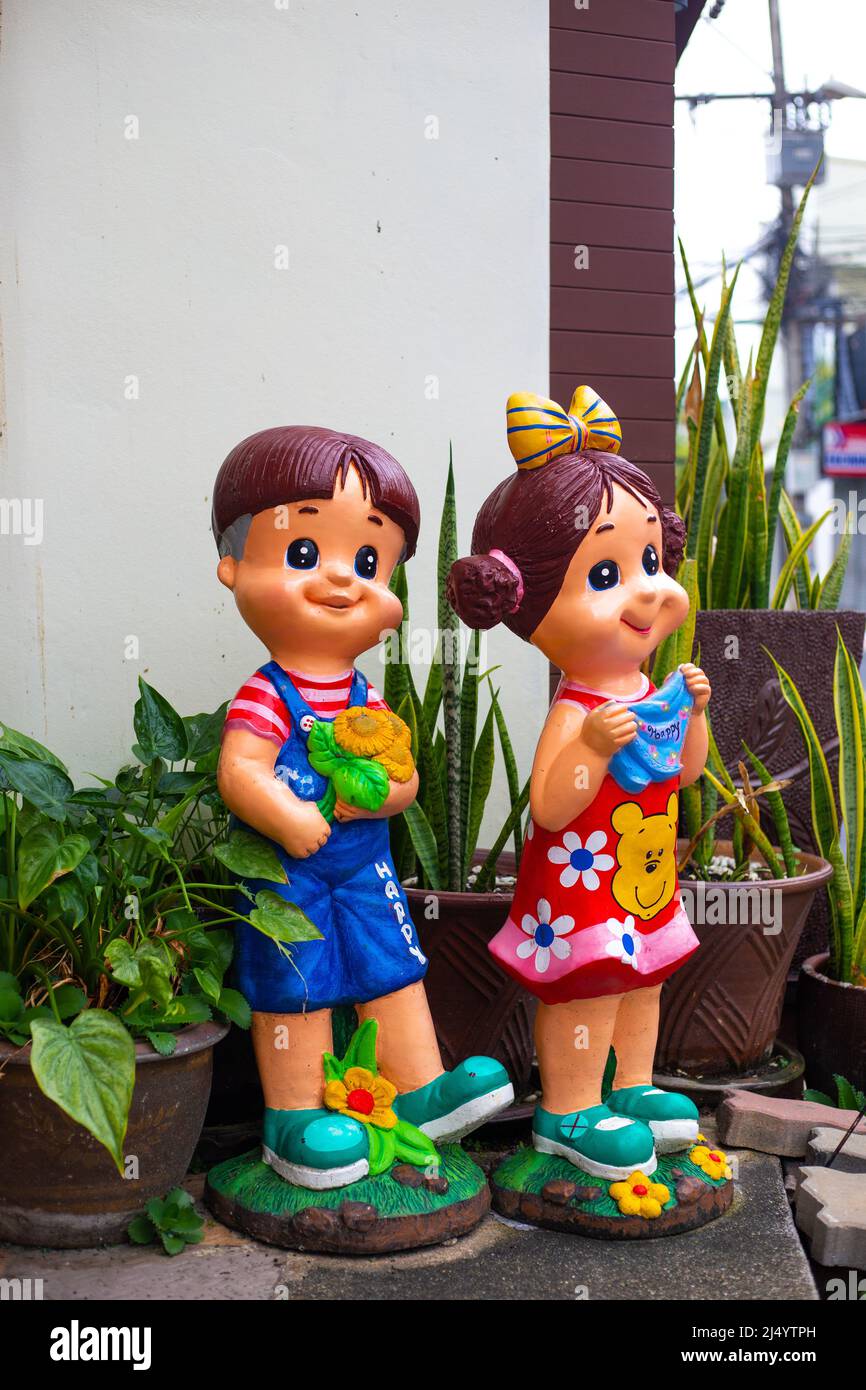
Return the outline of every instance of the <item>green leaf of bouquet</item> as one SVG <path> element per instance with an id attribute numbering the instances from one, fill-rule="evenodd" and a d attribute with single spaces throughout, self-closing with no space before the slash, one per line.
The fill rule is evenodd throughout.
<path id="1" fill-rule="evenodd" d="M 289 944 L 301 941 L 321 940 L 324 936 L 297 905 L 287 901 L 271 890 L 265 889 L 256 894 L 256 906 L 249 914 L 249 921 L 258 930 L 275 941 Z"/>
<path id="2" fill-rule="evenodd" d="M 308 736 L 307 751 L 309 760 L 314 769 L 324 776 L 331 776 L 336 768 L 350 756 L 337 744 L 332 723 L 329 721 L 317 720 L 312 723 Z"/>
<path id="3" fill-rule="evenodd" d="M 337 796 L 347 804 L 368 810 L 378 810 L 386 799 L 389 789 L 389 780 L 387 772 L 381 764 L 365 758 L 351 758 L 336 766 L 331 774 Z"/>
<path id="4" fill-rule="evenodd" d="M 350 1040 L 342 1061 L 343 1070 L 353 1067 L 360 1067 L 370 1071 L 373 1076 L 378 1075 L 376 1046 L 377 1042 L 378 1024 L 374 1018 L 367 1018 L 356 1030 Z"/>
<path id="5" fill-rule="evenodd" d="M 90 843 L 83 835 L 75 834 L 64 836 L 56 825 L 43 822 L 35 825 L 21 841 L 18 856 L 18 901 L 21 908 L 26 909 L 34 899 L 58 877 L 73 870 L 90 852 Z"/>
<path id="6" fill-rule="evenodd" d="M 133 722 L 142 761 L 149 763 L 156 758 L 163 758 L 169 763 L 184 760 L 188 754 L 187 733 L 182 719 L 164 696 L 139 677 L 138 683 L 140 696 L 135 706 Z"/>
<path id="7" fill-rule="evenodd" d="M 239 991 L 229 988 L 222 988 L 216 1003 L 217 1009 L 227 1017 L 235 1025 L 245 1030 L 251 1026 L 251 1009 L 247 1001 Z"/>
<path id="8" fill-rule="evenodd" d="M 55 765 L 33 759 L 27 759 L 0 750 L 0 770 L 9 786 L 40 811 L 53 820 L 62 821 L 67 813 L 67 805 L 73 793 L 73 784 L 65 772 Z"/>
<path id="9" fill-rule="evenodd" d="M 156 1236 L 156 1232 L 152 1222 L 146 1215 L 141 1214 L 134 1217 L 127 1228 L 127 1234 L 131 1242 L 138 1244 L 152 1244 Z"/>
<path id="10" fill-rule="evenodd" d="M 74 1120 L 90 1132 L 111 1154 L 122 1177 L 123 1173 L 123 1146 L 135 1077 L 135 1045 L 130 1034 L 118 1018 L 103 1010 L 87 1009 L 68 1026 L 53 1019 L 37 1019 L 32 1022 L 32 1072 L 42 1092 Z"/>
<path id="11" fill-rule="evenodd" d="M 240 830 L 233 830 L 226 842 L 216 845 L 213 852 L 216 858 L 241 877 L 280 883 L 289 882 L 286 873 L 272 844 L 262 837 Z"/>
<path id="12" fill-rule="evenodd" d="M 366 1125 L 369 1147 L 368 1159 L 370 1176 L 376 1176 L 389 1168 L 394 1161 L 395 1153 L 395 1148 L 393 1131 L 384 1130 L 372 1125 Z"/>
<path id="13" fill-rule="evenodd" d="M 323 1053 L 323 1070 L 326 1083 L 335 1080 L 342 1080 L 346 1069 L 345 1064 L 331 1053 L 327 1051 Z"/>

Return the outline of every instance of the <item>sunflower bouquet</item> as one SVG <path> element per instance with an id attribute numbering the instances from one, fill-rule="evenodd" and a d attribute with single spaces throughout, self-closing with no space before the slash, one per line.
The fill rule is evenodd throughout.
<path id="1" fill-rule="evenodd" d="M 378 810 L 387 798 L 390 781 L 405 783 L 415 772 L 415 764 L 411 747 L 411 732 L 406 723 L 391 711 L 354 706 L 339 713 L 333 721 L 316 720 L 311 727 L 308 739 L 308 755 L 312 768 L 329 779 L 327 790 L 317 804 L 324 817 L 331 822 L 336 799 L 366 810 Z"/>

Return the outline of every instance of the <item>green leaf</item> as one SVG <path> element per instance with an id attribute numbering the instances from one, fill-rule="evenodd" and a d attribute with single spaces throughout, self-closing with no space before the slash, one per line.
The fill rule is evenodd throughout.
<path id="1" fill-rule="evenodd" d="M 843 1076 L 838 1074 L 834 1074 L 834 1081 L 836 1085 L 839 1108 L 855 1111 L 860 1111 L 866 1102 L 864 1094 Z"/>
<path id="2" fill-rule="evenodd" d="M 796 428 L 800 404 L 811 382 L 806 382 L 793 397 L 784 422 L 774 461 L 767 511 L 767 549 L 764 561 L 764 575 L 760 590 L 753 598 L 753 606 L 760 608 L 769 608 L 769 602 L 772 561 L 781 500 L 789 452 Z"/>
<path id="3" fill-rule="evenodd" d="M 138 683 L 140 696 L 135 706 L 133 722 L 143 762 L 149 763 L 156 758 L 163 758 L 170 763 L 184 760 L 188 755 L 187 732 L 181 717 L 161 694 L 139 677 Z"/>
<path id="4" fill-rule="evenodd" d="M 68 772 L 66 766 L 57 756 L 36 740 L 6 725 L 0 725 L 0 751 L 7 752 L 26 760 L 33 760 L 52 765 L 64 773 Z"/>
<path id="5" fill-rule="evenodd" d="M 746 551 L 750 540 L 747 523 L 749 499 L 749 476 L 752 451 L 751 436 L 751 416 L 754 391 L 754 379 L 749 374 L 745 379 L 740 401 L 736 442 L 727 483 L 727 510 L 724 542 L 719 537 L 713 569 L 712 582 L 714 604 L 721 608 L 736 608 L 740 606 L 741 582 L 746 560 Z"/>
<path id="6" fill-rule="evenodd" d="M 153 1243 L 156 1237 L 155 1227 L 148 1216 L 141 1214 L 134 1217 L 127 1228 L 127 1235 L 132 1243 L 144 1245 Z"/>
<path id="7" fill-rule="evenodd" d="M 694 483 L 688 534 L 688 546 L 693 554 L 697 540 L 711 446 L 715 423 L 715 415 L 718 402 L 718 384 L 732 296 L 735 289 L 740 267 L 738 266 L 729 287 L 723 288 L 719 310 L 715 323 L 711 342 L 697 442 L 694 470 Z"/>
<path id="8" fill-rule="evenodd" d="M 308 737 L 307 748 L 309 760 L 314 769 L 323 776 L 331 776 L 334 772 L 349 756 L 337 742 L 332 721 L 316 720 L 311 726 Z"/>
<path id="9" fill-rule="evenodd" d="M 847 569 L 854 532 L 850 524 L 842 535 L 834 558 L 819 588 L 817 602 L 814 606 L 821 610 L 836 610 L 838 607 Z"/>
<path id="10" fill-rule="evenodd" d="M 33 1020 L 31 1067 L 39 1088 L 68 1115 L 92 1134 L 111 1154 L 119 1173 L 123 1176 L 123 1146 L 135 1077 L 135 1049 L 132 1037 L 117 1017 L 102 1010 L 90 1009 L 83 1012 L 68 1026 L 47 1018 Z"/>
<path id="11" fill-rule="evenodd" d="M 371 1072 L 374 1076 L 378 1074 L 376 1046 L 377 1042 L 378 1024 L 375 1019 L 370 1018 L 361 1023 L 352 1036 L 342 1060 L 343 1070 L 353 1067 L 361 1067 Z"/>
<path id="12" fill-rule="evenodd" d="M 812 1088 L 806 1088 L 803 1093 L 803 1099 L 815 1103 L 836 1108 L 836 1101 L 831 1098 L 828 1094 L 818 1089 Z"/>
<path id="13" fill-rule="evenodd" d="M 73 784 L 65 772 L 55 765 L 31 759 L 20 758 L 10 753 L 0 752 L 0 770 L 9 786 L 45 815 L 58 822 L 66 818 L 68 802 L 73 792 Z"/>
<path id="14" fill-rule="evenodd" d="M 211 713 L 203 713 L 184 717 L 182 721 L 185 730 L 187 745 L 186 757 L 193 762 L 204 757 L 219 745 L 228 705 L 226 701 L 218 709 Z"/>
<path id="15" fill-rule="evenodd" d="M 367 1129 L 369 1149 L 368 1159 L 370 1176 L 374 1177 L 390 1168 L 394 1160 L 395 1154 L 395 1139 L 393 1131 L 384 1130 L 372 1125 L 368 1125 Z"/>
<path id="16" fill-rule="evenodd" d="M 367 758 L 353 757 L 347 759 L 333 769 L 332 778 L 337 796 L 345 803 L 368 810 L 378 810 L 386 799 L 389 791 L 389 780 L 387 772 L 381 764 Z"/>
<path id="17" fill-rule="evenodd" d="M 249 914 L 249 921 L 258 930 L 278 943 L 290 943 L 325 939 L 322 934 L 301 909 L 271 890 L 264 889 L 256 894 L 256 906 Z"/>
<path id="18" fill-rule="evenodd" d="M 833 510 L 832 506 L 801 534 L 787 556 L 779 576 L 770 605 L 773 610 L 783 608 L 796 572 L 800 567 L 816 534 Z"/>
<path id="19" fill-rule="evenodd" d="M 174 1033 L 151 1030 L 145 1030 L 145 1036 L 156 1052 L 163 1056 L 172 1056 L 176 1049 L 177 1041 Z"/>
<path id="20" fill-rule="evenodd" d="M 122 937 L 118 937 L 108 945 L 104 953 L 111 969 L 112 978 L 131 989 L 135 990 L 141 988 L 141 977 L 135 951 L 128 940 Z"/>
<path id="21" fill-rule="evenodd" d="M 186 1242 L 182 1237 L 172 1235 L 164 1231 L 160 1231 L 160 1239 L 167 1255 L 171 1256 L 175 1256 L 183 1252 Z"/>
<path id="22" fill-rule="evenodd" d="M 395 1141 L 395 1156 L 408 1163 L 421 1167 L 439 1163 L 439 1156 L 433 1141 L 419 1129 L 406 1120 L 400 1118 L 392 1131 Z"/>
<path id="23" fill-rule="evenodd" d="M 513 809 L 520 799 L 521 791 L 519 775 L 515 756 L 505 717 L 499 701 L 499 692 L 493 689 L 492 681 L 488 676 L 488 683 L 494 716 L 505 768 L 510 804 Z M 522 840 L 519 819 L 514 826 L 514 849 L 516 866 L 519 867 L 522 851 Z"/>
<path id="24" fill-rule="evenodd" d="M 214 846 L 213 855 L 232 872 L 243 878 L 281 883 L 288 883 L 288 878 L 272 843 L 260 836 L 236 829 L 230 833 L 227 841 Z"/>
<path id="25" fill-rule="evenodd" d="M 413 846 L 423 869 L 429 887 L 434 890 L 439 890 L 441 885 L 437 842 L 426 816 L 420 804 L 416 801 L 404 809 L 403 818 L 408 828 Z"/>
<path id="26" fill-rule="evenodd" d="M 840 749 L 838 774 L 839 802 L 845 827 L 846 856 L 853 897 L 853 911 L 857 916 L 866 897 L 866 702 L 859 670 L 837 629 L 837 640 L 833 683 L 834 709 Z"/>
<path id="27" fill-rule="evenodd" d="M 18 901 L 21 908 L 26 909 L 42 891 L 58 878 L 76 868 L 90 852 L 90 843 L 83 835 L 75 834 L 64 836 L 55 825 L 41 823 L 34 826 L 21 841 L 18 853 Z"/>
<path id="28" fill-rule="evenodd" d="M 217 975 L 210 968 L 195 967 L 193 973 L 203 993 L 213 1004 L 218 1005 L 221 992 L 221 982 Z"/>
<path id="29" fill-rule="evenodd" d="M 471 869 L 485 806 L 492 782 L 495 754 L 493 724 L 493 709 L 489 708 L 476 748 L 473 753 L 471 765 L 471 787 L 466 835 L 463 879 L 464 885 Z"/>
<path id="30" fill-rule="evenodd" d="M 53 1000 L 61 1019 L 65 1020 L 79 1014 L 87 1005 L 87 996 L 82 989 L 71 983 L 64 983 L 52 990 Z"/>
<path id="31" fill-rule="evenodd" d="M 239 991 L 226 987 L 221 989 L 217 1003 L 218 1010 L 237 1026 L 245 1030 L 251 1026 L 251 1010 L 247 1001 Z"/>

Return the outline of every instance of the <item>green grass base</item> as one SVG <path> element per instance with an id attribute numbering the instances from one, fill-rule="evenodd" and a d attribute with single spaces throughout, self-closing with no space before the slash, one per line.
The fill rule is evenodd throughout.
<path id="1" fill-rule="evenodd" d="M 588 1201 L 571 1198 L 565 1207 L 596 1216 L 631 1222 L 635 1217 L 624 1217 L 614 1199 L 609 1196 L 608 1189 L 614 1180 L 594 1177 L 577 1168 L 564 1158 L 539 1152 L 529 1146 L 516 1151 L 494 1171 L 492 1185 L 514 1192 L 541 1196 L 543 1187 L 550 1181 L 563 1180 L 585 1187 L 601 1187 L 603 1195 Z M 722 1178 L 714 1180 L 689 1159 L 686 1152 L 658 1156 L 657 1168 L 648 1180 L 666 1185 L 671 1193 L 671 1200 L 662 1207 L 663 1212 L 673 1211 L 679 1204 L 676 1198 L 677 1177 L 673 1176 L 672 1169 L 679 1169 L 683 1178 L 696 1178 L 710 1189 L 724 1188 L 729 1180 Z"/>
<path id="2" fill-rule="evenodd" d="M 366 1177 L 346 1186 L 325 1190 L 302 1188 L 285 1180 L 262 1160 L 258 1150 L 227 1160 L 210 1170 L 207 1187 L 249 1212 L 289 1219 L 308 1208 L 338 1209 L 346 1202 L 370 1204 L 382 1218 L 426 1215 L 477 1196 L 485 1187 L 485 1176 L 458 1144 L 444 1144 L 439 1147 L 441 1161 L 438 1173 L 449 1181 L 447 1193 L 437 1193 L 424 1186 L 408 1187 L 394 1180 L 390 1170 L 375 1177 Z"/>

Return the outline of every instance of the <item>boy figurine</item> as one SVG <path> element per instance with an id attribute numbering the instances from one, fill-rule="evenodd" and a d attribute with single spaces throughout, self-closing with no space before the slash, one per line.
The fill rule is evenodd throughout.
<path id="1" fill-rule="evenodd" d="M 437 1142 L 465 1136 L 510 1102 L 514 1094 L 505 1069 L 495 1060 L 476 1056 L 444 1072 L 422 980 L 427 967 L 389 851 L 388 819 L 414 802 L 418 776 L 390 782 L 386 800 L 373 812 L 336 800 L 331 824 L 316 805 L 328 784 L 308 760 L 307 737 L 315 720 L 330 720 L 349 707 L 388 708 L 354 663 L 402 621 L 402 606 L 388 586 L 395 565 L 414 554 L 419 524 L 419 501 L 407 474 L 390 454 L 369 441 L 317 427 L 279 427 L 253 434 L 229 453 L 215 481 L 212 524 L 219 551 L 218 579 L 232 591 L 241 616 L 270 652 L 270 660 L 242 686 L 227 712 L 217 780 L 224 801 L 246 829 L 272 842 L 290 881 L 285 885 L 250 883 L 250 888 L 272 888 L 304 910 L 323 938 L 294 944 L 288 960 L 273 941 L 246 923 L 238 924 L 235 955 L 240 987 L 253 1009 L 252 1036 L 265 1099 L 263 1158 L 285 1179 L 302 1187 L 324 1189 L 352 1183 L 368 1174 L 368 1125 L 324 1108 L 323 1053 L 332 1050 L 331 1009 L 355 1004 L 361 1021 L 376 1019 L 382 1072 L 398 1087 L 393 1110 Z"/>

